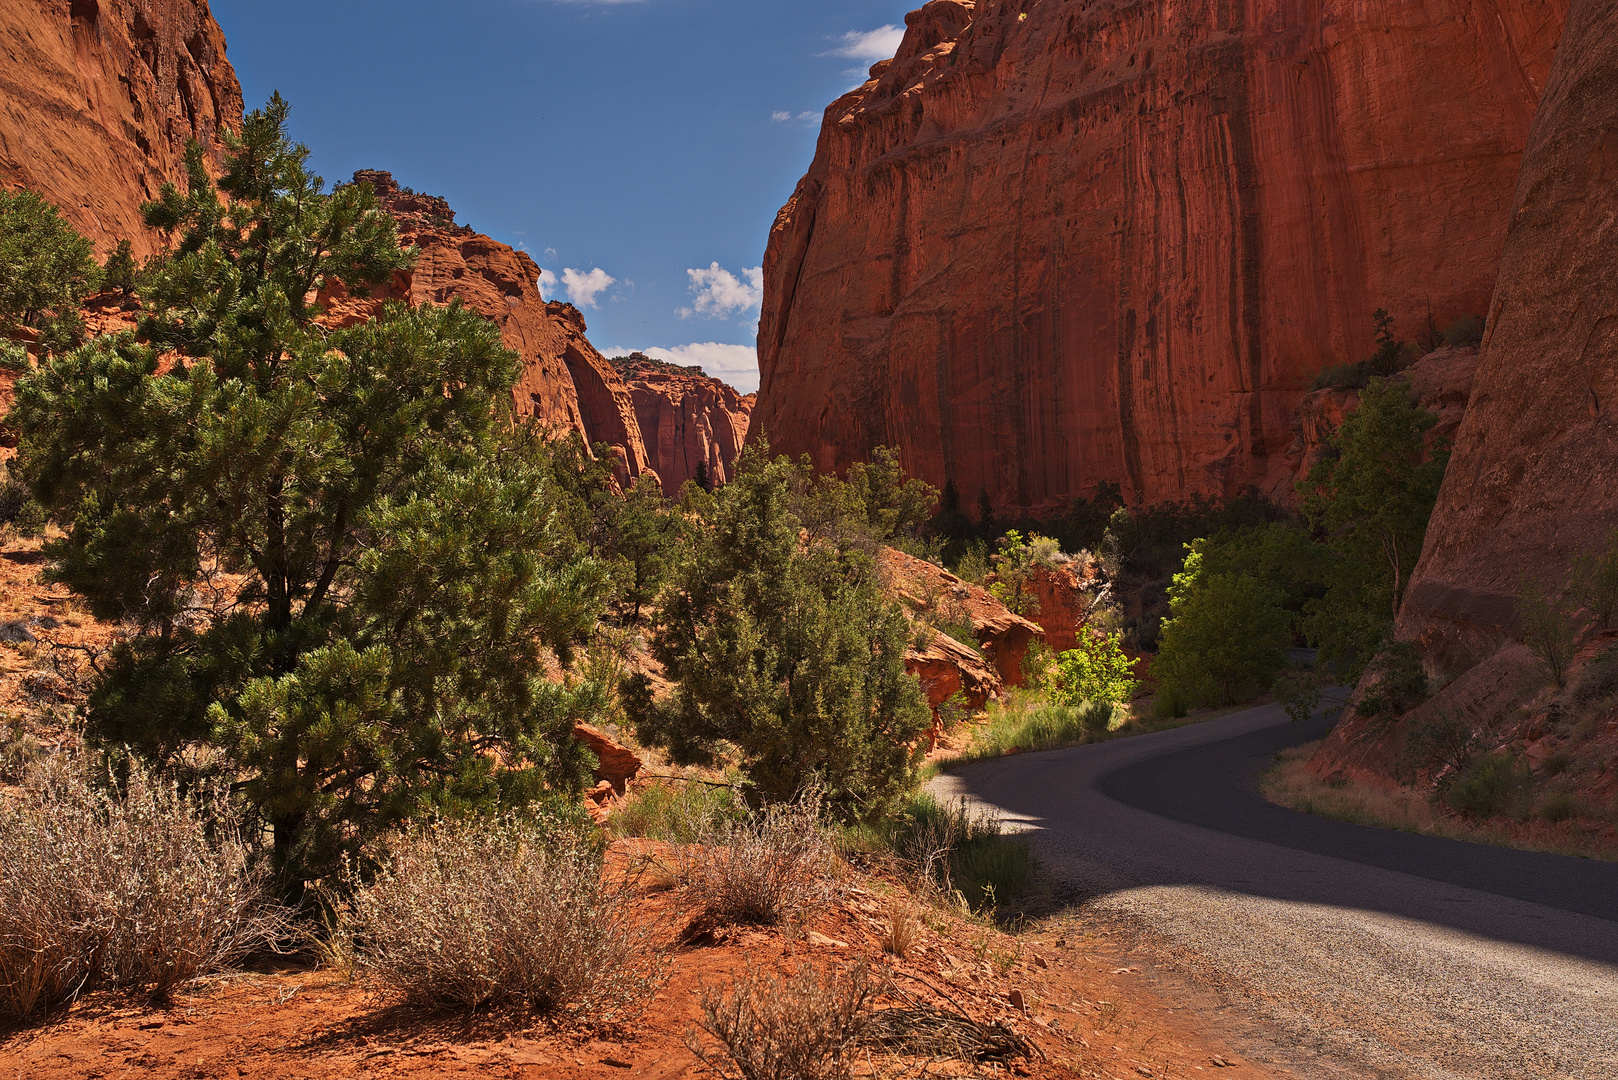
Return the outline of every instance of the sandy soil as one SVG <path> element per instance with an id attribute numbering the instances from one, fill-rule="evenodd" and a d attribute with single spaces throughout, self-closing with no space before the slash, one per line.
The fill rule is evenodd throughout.
<path id="1" fill-rule="evenodd" d="M 1140 983 L 1140 966 L 1067 915 L 1013 935 L 937 908 L 925 908 L 917 941 L 903 960 L 883 953 L 879 943 L 896 885 L 876 875 L 850 872 L 834 902 L 820 906 L 809 920 L 777 929 L 731 929 L 699 945 L 674 946 L 669 979 L 637 1021 L 599 1029 L 578 1021 L 560 1025 L 529 1016 L 435 1017 L 407 1012 L 359 980 L 296 966 L 207 980 L 159 1007 L 109 993 L 91 996 L 26 1029 L 0 1037 L 0 1077 L 54 1080 L 109 1078 L 429 1077 L 460 1074 L 507 1078 L 607 1076 L 652 1080 L 704 1075 L 683 1040 L 700 1013 L 696 996 L 703 986 L 725 986 L 738 972 L 765 970 L 787 975 L 804 961 L 829 969 L 866 961 L 876 974 L 933 1005 L 958 1007 L 978 1021 L 1003 1021 L 1032 1041 L 1044 1057 L 1012 1064 L 1011 1073 L 1055 1080 L 1077 1077 L 1279 1076 L 1241 1061 L 1219 1038 L 1216 1019 L 1195 1016 Z M 647 911 L 668 927 L 671 946 L 690 914 L 680 892 L 647 894 Z M 912 1075 L 927 1062 L 918 1059 L 871 1062 L 880 1075 Z M 946 1075 L 967 1070 L 935 1061 L 927 1071 Z"/>

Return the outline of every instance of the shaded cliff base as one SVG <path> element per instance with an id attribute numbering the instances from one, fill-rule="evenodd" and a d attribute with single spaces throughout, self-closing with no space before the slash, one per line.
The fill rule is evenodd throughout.
<path id="1" fill-rule="evenodd" d="M 1365 823 L 1495 844 L 1618 860 L 1618 630 L 1592 634 L 1579 650 L 1564 687 L 1556 687 L 1534 656 L 1521 644 L 1512 643 L 1435 690 L 1430 698 L 1400 715 L 1360 716 L 1350 711 L 1328 737 L 1305 756 L 1296 753 L 1270 775 L 1265 789 L 1272 799 L 1294 808 Z"/>

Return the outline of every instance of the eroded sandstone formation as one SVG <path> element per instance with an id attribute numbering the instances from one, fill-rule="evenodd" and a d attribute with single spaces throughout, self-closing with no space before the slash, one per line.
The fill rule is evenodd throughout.
<path id="1" fill-rule="evenodd" d="M 588 342 L 582 315 L 571 305 L 543 300 L 536 286 L 540 271 L 530 256 L 457 223 L 446 200 L 402 189 L 388 172 L 365 170 L 355 173 L 354 181 L 371 183 L 385 209 L 397 222 L 402 243 L 420 248 L 413 268 L 367 296 L 353 295 L 339 283 L 320 297 L 335 322 L 368 319 L 386 299 L 402 299 L 412 304 L 446 304 L 457 298 L 500 326 L 504 343 L 522 357 L 523 370 L 513 390 L 517 411 L 560 431 L 578 431 L 590 446 L 598 442 L 610 444 L 619 461 L 620 480 L 630 481 L 651 469 L 628 389 L 611 364 Z"/>
<path id="2" fill-rule="evenodd" d="M 1388 728 L 1349 713 L 1309 763 L 1320 775 L 1385 776 L 1394 770 L 1402 733 L 1445 718 L 1462 717 L 1484 747 L 1520 751 L 1532 766 L 1557 740 L 1535 660 L 1519 639 L 1514 597 L 1526 581 L 1561 590 L 1574 554 L 1595 548 L 1618 523 L 1618 140 L 1618 9 L 1607 0 L 1574 0 L 1560 50 L 1528 146 L 1471 398 L 1397 625 L 1398 637 L 1418 643 L 1430 674 L 1443 681 L 1439 693 Z M 1594 732 L 1591 753 L 1609 760 L 1618 741 L 1618 719 L 1609 718 Z M 1587 638 L 1574 661 L 1575 670 L 1613 643 L 1612 632 Z M 1618 774 L 1607 772 L 1604 789 L 1595 804 L 1610 798 Z"/>
<path id="3" fill-rule="evenodd" d="M 1434 667 L 1453 672 L 1493 652 L 1513 632 L 1513 597 L 1526 577 L 1559 587 L 1574 554 L 1598 544 L 1618 523 L 1618 9 L 1607 0 L 1576 0 L 1528 147 L 1471 399 L 1399 622 L 1400 637 L 1420 639 Z"/>
<path id="4" fill-rule="evenodd" d="M 924 641 L 907 652 L 907 666 L 920 675 L 934 707 L 954 689 L 933 700 L 936 685 L 942 685 L 921 669 L 933 660 L 960 668 L 960 686 L 971 706 L 977 707 L 1004 687 L 1022 684 L 1022 661 L 1033 641 L 1043 636 L 1041 626 L 1010 611 L 986 589 L 960 578 L 939 566 L 886 546 L 879 551 L 878 562 L 886 596 L 901 603 L 913 620 L 931 627 L 953 627 L 976 638 L 978 650 L 955 641 L 942 631 L 927 633 Z M 986 660 L 985 672 L 976 668 Z"/>
<path id="5" fill-rule="evenodd" d="M 763 384 L 753 423 L 785 453 L 809 452 L 822 469 L 843 468 L 879 445 L 899 445 L 907 468 L 938 486 L 950 479 L 968 501 L 985 489 L 996 506 L 1035 507 L 1118 480 L 1131 502 L 1260 487 L 1288 495 L 1292 416 L 1315 371 L 1371 353 L 1374 309 L 1388 307 L 1405 337 L 1489 306 L 1525 139 L 1557 44 L 1568 0 L 1388 4 L 1377 0 L 1065 0 L 934 0 L 910 15 L 899 54 L 827 109 L 814 163 L 775 222 L 768 247 L 759 342 Z"/>
<path id="6" fill-rule="evenodd" d="M 183 184 L 185 146 L 194 137 L 211 150 L 217 149 L 219 128 L 239 125 L 243 107 L 241 87 L 225 54 L 225 40 L 205 0 L 0 0 L 0 186 L 33 189 L 60 207 L 67 218 L 105 254 L 120 239 L 129 239 L 138 257 L 155 250 L 156 240 L 142 225 L 139 206 L 157 195 L 166 180 Z"/>
<path id="7" fill-rule="evenodd" d="M 614 365 L 629 389 L 642 441 L 667 495 L 674 496 L 688 479 L 706 478 L 712 485 L 730 481 L 745 436 L 756 395 L 740 395 L 732 386 L 708 376 L 700 367 L 682 366 L 655 360 L 638 353 L 614 360 Z"/>

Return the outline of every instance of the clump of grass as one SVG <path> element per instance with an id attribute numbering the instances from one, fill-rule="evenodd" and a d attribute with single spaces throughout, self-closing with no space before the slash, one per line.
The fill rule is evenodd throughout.
<path id="1" fill-rule="evenodd" d="M 707 987 L 698 996 L 704 1019 L 686 1035 L 687 1048 L 714 1073 L 729 1080 L 843 1080 L 851 1076 L 857 1059 L 858 1041 L 869 1025 L 874 988 L 863 964 L 845 973 L 824 973 L 805 963 L 786 981 L 766 974 L 747 974 L 737 980 L 729 994 Z M 700 1037 L 703 1031 L 719 1044 L 715 1046 Z"/>
<path id="2" fill-rule="evenodd" d="M 998 819 L 986 812 L 974 812 L 964 801 L 947 805 L 925 791 L 911 797 L 901 814 L 894 818 L 887 844 L 913 872 L 921 885 L 947 898 L 956 898 L 972 911 L 988 911 L 1026 892 L 1034 880 L 1034 859 L 1026 839 L 1006 834 Z"/>
<path id="3" fill-rule="evenodd" d="M 747 808 L 732 788 L 688 781 L 670 783 L 656 782 L 636 794 L 610 818 L 610 826 L 615 836 L 649 838 L 677 844 L 692 844 L 700 842 L 726 823 L 738 821 L 747 816 Z"/>
<path id="4" fill-rule="evenodd" d="M 676 874 L 702 910 L 701 920 L 711 925 L 747 924 L 776 925 L 824 894 L 833 860 L 832 847 L 820 824 L 820 799 L 811 793 L 791 804 L 773 805 L 739 819 L 722 820 L 696 844 L 683 850 Z"/>
<path id="5" fill-rule="evenodd" d="M 136 766 L 121 790 L 95 784 L 83 765 L 54 760 L 29 771 L 19 798 L 0 810 L 0 1018 L 19 1023 L 43 1009 L 97 988 L 124 988 L 162 999 L 183 983 L 227 967 L 275 939 L 285 926 L 284 912 L 268 900 L 261 876 L 250 868 L 237 816 L 222 792 L 192 797 Z"/>
<path id="6" fill-rule="evenodd" d="M 908 897 L 895 897 L 890 902 L 886 913 L 887 923 L 880 936 L 883 951 L 901 958 L 905 957 L 913 946 L 920 929 L 920 922 L 915 905 Z"/>
<path id="7" fill-rule="evenodd" d="M 509 814 L 501 818 L 438 822 L 404 831 L 386 843 L 375 878 L 363 885 L 351 879 L 354 890 L 337 932 L 352 948 L 356 969 L 372 975 L 383 988 L 416 1005 L 434 1008 L 526 1007 L 541 1012 L 566 1011 L 601 1023 L 633 1015 L 651 999 L 664 974 L 663 952 L 655 942 L 655 925 L 637 914 L 633 881 L 612 881 L 604 874 L 601 846 L 579 830 Z"/>
<path id="8" fill-rule="evenodd" d="M 962 756 L 965 761 L 1002 756 L 1008 753 L 1050 750 L 1105 739 L 1128 721 L 1128 708 L 1108 702 L 1086 702 L 1073 706 L 1053 704 L 1041 694 L 1015 691 L 1004 702 L 990 703 L 988 724 L 979 732 L 973 746 Z"/>

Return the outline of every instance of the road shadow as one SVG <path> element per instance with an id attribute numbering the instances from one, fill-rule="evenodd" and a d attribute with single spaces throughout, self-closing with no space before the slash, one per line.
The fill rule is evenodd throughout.
<path id="1" fill-rule="evenodd" d="M 1190 859 L 1197 864 L 1165 869 L 1163 859 L 1134 861 L 1127 868 L 1128 885 L 1114 888 L 1079 882 L 1093 896 L 1140 886 L 1209 886 L 1276 900 L 1382 912 L 1490 938 L 1618 966 L 1618 863 L 1510 849 L 1353 824 L 1290 810 L 1267 801 L 1258 790 L 1258 777 L 1280 751 L 1324 736 L 1333 722 L 1320 717 L 1304 723 L 1287 723 L 1095 770 L 1075 756 L 1108 744 L 1021 756 L 952 771 L 964 792 L 1035 828 L 1035 848 L 1105 850 L 1094 834 L 1106 815 L 1084 814 L 1083 803 L 1099 796 L 1158 817 L 1275 847 L 1241 847 L 1241 857 L 1223 862 L 1211 853 Z M 1286 851 L 1307 853 L 1408 876 L 1403 879 L 1317 864 L 1309 868 Z M 1075 778 L 1063 795 L 1052 781 L 1065 771 Z M 1150 845 L 1152 825 L 1147 821 L 1133 843 Z M 1537 910 L 1489 901 L 1491 896 L 1540 906 Z M 1028 771 L 1008 783 L 1007 766 Z M 1461 895 L 1444 885 L 1487 895 Z"/>

